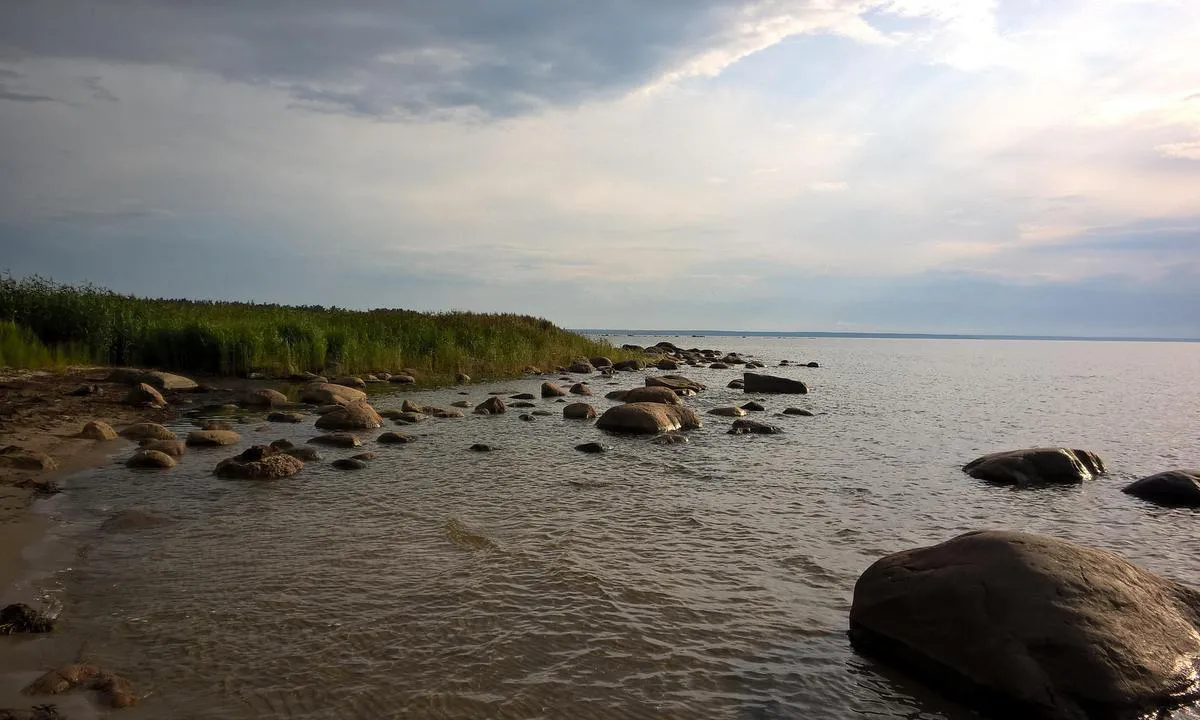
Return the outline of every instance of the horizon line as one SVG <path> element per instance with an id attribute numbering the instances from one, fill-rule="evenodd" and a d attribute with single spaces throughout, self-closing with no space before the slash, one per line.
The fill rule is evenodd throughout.
<path id="1" fill-rule="evenodd" d="M 1165 337 L 1109 335 L 1105 336 L 1039 335 L 1013 334 L 906 332 L 888 331 L 760 331 L 681 329 L 657 329 L 649 330 L 618 328 L 568 328 L 573 332 L 588 335 L 615 335 L 681 337 L 729 336 L 750 337 L 812 337 L 880 339 L 935 339 L 958 340 L 1029 340 L 1052 341 L 1135 342 L 1178 342 L 1193 343 L 1200 342 L 1200 337 Z"/>

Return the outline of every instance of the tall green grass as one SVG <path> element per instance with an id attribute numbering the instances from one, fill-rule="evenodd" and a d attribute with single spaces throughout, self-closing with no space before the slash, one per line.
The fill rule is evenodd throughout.
<path id="1" fill-rule="evenodd" d="M 91 285 L 69 286 L 36 276 L 16 278 L 0 274 L 0 365 L 35 367 L 73 362 L 150 367 L 200 373 L 243 375 L 256 371 L 274 372 L 356 373 L 411 368 L 428 380 L 446 379 L 461 371 L 480 378 L 514 375 L 529 365 L 550 369 L 579 356 L 605 355 L 618 359 L 628 355 L 610 346 L 560 328 L 545 320 L 523 315 L 462 312 L 425 313 L 395 309 L 358 311 L 322 307 L 138 298 Z"/>

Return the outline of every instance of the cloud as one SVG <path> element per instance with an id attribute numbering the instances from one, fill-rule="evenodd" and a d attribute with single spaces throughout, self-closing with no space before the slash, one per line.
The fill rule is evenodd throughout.
<path id="1" fill-rule="evenodd" d="M 1165 157 L 1180 159 L 1200 160 L 1200 141 L 1169 143 L 1156 146 L 1155 150 Z"/>
<path id="2" fill-rule="evenodd" d="M 808 187 L 811 191 L 819 193 L 842 192 L 849 189 L 848 183 L 840 181 L 818 181 L 809 183 Z"/>
<path id="3" fill-rule="evenodd" d="M 41 102 L 56 102 L 55 98 L 42 94 L 18 91 L 11 88 L 10 83 L 19 82 L 24 78 L 19 72 L 0 67 L 0 101 L 6 100 L 16 102 L 36 103 Z"/>

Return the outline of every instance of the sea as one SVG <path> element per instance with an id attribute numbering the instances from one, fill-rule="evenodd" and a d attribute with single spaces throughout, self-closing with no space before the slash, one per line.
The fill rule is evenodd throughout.
<path id="1" fill-rule="evenodd" d="M 590 421 L 564 420 L 554 398 L 498 416 L 470 415 L 363 433 L 362 450 L 325 449 L 294 478 L 270 482 L 227 481 L 211 474 L 216 463 L 247 445 L 287 438 L 299 443 L 319 433 L 311 424 L 267 424 L 261 414 L 194 410 L 173 426 L 180 434 L 211 418 L 238 423 L 242 446 L 188 452 L 175 470 L 146 472 L 124 469 L 127 445 L 104 465 L 66 479 L 66 492 L 42 505 L 54 527 L 36 552 L 39 568 L 18 590 L 61 607 L 60 628 L 50 636 L 4 640 L 0 707 L 31 702 L 14 691 L 47 668 L 78 660 L 104 665 L 132 680 L 143 696 L 139 707 L 107 712 L 78 694 L 54 699 L 70 718 L 172 719 L 465 718 L 543 719 L 602 718 L 761 720 L 781 718 L 967 719 L 977 715 L 905 674 L 855 653 L 845 635 L 856 578 L 877 558 L 902 549 L 938 543 L 970 530 L 1000 528 L 1048 534 L 1111 550 L 1164 576 L 1200 583 L 1200 511 L 1157 507 L 1121 493 L 1122 486 L 1146 474 L 1200 465 L 1200 343 L 835 337 L 605 335 L 608 342 L 710 348 L 761 361 L 768 372 L 805 381 L 809 395 L 752 395 L 726 387 L 743 371 L 685 367 L 681 373 L 709 387 L 688 401 L 705 420 L 685 444 L 666 446 L 598 431 Z M 1096 451 L 1110 472 L 1084 485 L 1023 490 L 986 484 L 962 474 L 961 465 L 984 453 L 1034 446 L 1063 446 Z M 545 376 L 496 383 L 405 392 L 388 385 L 371 397 L 377 409 L 398 408 L 405 398 L 436 406 L 537 391 Z M 753 416 L 783 429 L 778 435 L 728 435 L 731 420 L 705 413 L 753 399 L 767 408 Z M 599 413 L 614 404 L 604 393 L 642 385 L 648 371 L 587 378 Z M 328 461 L 366 450 L 379 454 L 363 471 L 336 471 Z M 416 437 L 406 446 L 373 443 L 382 430 L 398 430 Z M 609 449 L 595 456 L 573 449 L 590 440 Z M 779 414 L 788 406 L 811 410 L 812 417 Z M 468 450 L 476 442 L 494 446 L 489 453 Z M 1174 717 L 1199 718 L 1194 708 Z"/>

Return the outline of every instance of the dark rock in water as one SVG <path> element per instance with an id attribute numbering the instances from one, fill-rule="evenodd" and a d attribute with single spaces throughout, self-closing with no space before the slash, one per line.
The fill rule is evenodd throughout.
<path id="1" fill-rule="evenodd" d="M 182 457 L 186 452 L 186 447 L 184 442 L 176 439 L 167 440 L 147 439 L 140 442 L 141 449 L 150 450 L 161 452 L 175 458 Z"/>
<path id="2" fill-rule="evenodd" d="M 809 389 L 803 381 L 755 373 L 746 372 L 743 376 L 743 390 L 748 393 L 797 394 L 807 394 Z"/>
<path id="3" fill-rule="evenodd" d="M 300 390 L 299 397 L 301 402 L 319 405 L 328 405 L 332 404 L 341 405 L 357 401 L 365 401 L 368 397 L 362 390 L 334 383 L 311 383 Z"/>
<path id="4" fill-rule="evenodd" d="M 741 406 L 741 409 L 748 411 L 753 411 L 760 412 L 765 411 L 765 407 L 759 403 L 755 401 L 750 401 Z"/>
<path id="5" fill-rule="evenodd" d="M 790 407 L 782 411 L 782 415 L 807 416 L 814 416 L 814 413 L 808 410 L 800 408 Z"/>
<path id="6" fill-rule="evenodd" d="M 101 389 L 99 385 L 92 384 L 81 386 L 65 394 L 72 396 L 86 396 L 100 393 Z"/>
<path id="7" fill-rule="evenodd" d="M 106 422 L 93 420 L 87 423 L 82 429 L 78 435 L 79 438 L 101 441 L 109 441 L 117 439 L 119 437 L 115 430 Z"/>
<path id="8" fill-rule="evenodd" d="M 55 623 L 54 617 L 40 613 L 28 605 L 21 603 L 7 605 L 0 612 L 0 635 L 9 635 L 21 633 L 46 633 L 52 631 Z"/>
<path id="9" fill-rule="evenodd" d="M 530 422 L 535 421 L 536 418 L 530 414 L 524 413 L 518 416 L 520 420 Z"/>
<path id="10" fill-rule="evenodd" d="M 357 447 L 361 446 L 361 441 L 355 435 L 348 433 L 332 433 L 314 437 L 307 441 L 308 443 L 325 445 L 344 448 Z"/>
<path id="11" fill-rule="evenodd" d="M 739 419 L 734 421 L 733 425 L 726 433 L 735 435 L 746 434 L 777 434 L 783 432 L 779 427 L 752 420 Z"/>
<path id="12" fill-rule="evenodd" d="M 1104 463 L 1097 455 L 1088 451 L 1063 448 L 1035 448 L 995 453 L 978 458 L 963 466 L 963 471 L 972 477 L 995 483 L 1025 487 L 1043 484 L 1079 484 L 1105 472 Z"/>
<path id="13" fill-rule="evenodd" d="M 364 461 L 352 458 L 340 458 L 331 462 L 331 466 L 340 470 L 359 470 L 367 468 L 368 464 Z"/>
<path id="14" fill-rule="evenodd" d="M 315 448 L 302 446 L 284 450 L 283 453 L 304 462 L 311 462 L 320 461 L 324 458 Z"/>
<path id="15" fill-rule="evenodd" d="M 618 399 L 625 403 L 642 402 L 655 402 L 674 405 L 682 404 L 682 401 L 677 393 L 669 387 L 659 386 L 647 386 L 624 391 L 617 391 L 621 393 L 619 397 L 614 393 L 610 393 L 606 396 L 610 399 Z"/>
<path id="16" fill-rule="evenodd" d="M 616 362 L 613 366 L 614 370 L 630 372 L 628 371 L 636 371 L 644 369 L 646 367 L 646 363 L 639 359 L 632 359 Z"/>
<path id="17" fill-rule="evenodd" d="M 270 407 L 283 405 L 287 404 L 288 400 L 284 394 L 276 390 L 268 388 L 259 389 L 247 392 L 242 395 L 239 401 L 241 405 L 249 407 Z"/>
<path id="18" fill-rule="evenodd" d="M 812 362 L 808 362 L 805 367 L 814 368 L 818 368 L 820 367 L 818 363 L 814 361 Z"/>
<path id="19" fill-rule="evenodd" d="M 305 417 L 302 414 L 294 412 L 281 412 L 278 411 L 269 413 L 266 419 L 270 422 L 288 423 L 295 424 L 303 422 Z"/>
<path id="20" fill-rule="evenodd" d="M 679 363 L 675 360 L 667 358 L 663 358 L 656 363 L 655 367 L 660 370 L 679 370 Z"/>
<path id="21" fill-rule="evenodd" d="M 291 441 L 285 438 L 281 438 L 270 443 L 271 448 L 277 451 L 286 451 L 294 448 L 295 444 Z"/>
<path id="22" fill-rule="evenodd" d="M 459 400 L 451 403 L 451 407 L 466 408 L 472 407 L 470 402 L 466 400 Z"/>
<path id="23" fill-rule="evenodd" d="M 320 416 L 339 410 L 342 406 L 338 404 L 327 404 L 318 406 L 315 410 L 316 414 Z"/>
<path id="24" fill-rule="evenodd" d="M 101 524 L 101 530 L 114 533 L 127 532 L 165 524 L 169 521 L 162 516 L 143 508 L 134 508 L 113 514 Z"/>
<path id="25" fill-rule="evenodd" d="M 200 430 L 191 432 L 187 435 L 186 444 L 190 447 L 215 447 L 237 444 L 241 439 L 239 434 L 230 430 Z"/>
<path id="26" fill-rule="evenodd" d="M 613 363 L 612 360 L 604 356 L 596 356 L 589 359 L 591 365 L 598 369 L 612 367 Z"/>
<path id="27" fill-rule="evenodd" d="M 0 450 L 0 467 L 8 467 L 16 469 L 47 472 L 58 469 L 57 462 L 47 454 L 39 451 L 22 448 L 18 446 L 9 445 Z"/>
<path id="28" fill-rule="evenodd" d="M 730 366 L 728 364 L 721 362 L 717 362 L 709 365 L 709 369 L 720 370 L 729 369 Z"/>
<path id="29" fill-rule="evenodd" d="M 779 362 L 779 367 L 786 367 L 790 364 L 788 360 L 784 359 Z"/>
<path id="30" fill-rule="evenodd" d="M 266 446 L 258 446 L 261 450 L 253 452 L 253 448 L 236 457 L 221 461 L 214 469 L 214 474 L 220 477 L 231 479 L 263 480 L 278 479 L 294 475 L 302 469 L 305 464 L 294 453 L 301 449 L 297 448 L 284 452 L 273 452 Z"/>
<path id="31" fill-rule="evenodd" d="M 629 351 L 637 352 L 641 352 L 644 350 L 641 346 L 634 344 L 627 344 L 622 344 L 621 349 Z"/>
<path id="32" fill-rule="evenodd" d="M 740 379 L 736 379 L 730 381 L 727 387 L 733 389 L 744 389 L 744 381 Z"/>
<path id="33" fill-rule="evenodd" d="M 515 400 L 528 401 L 537 399 L 532 393 L 520 393 L 511 396 L 510 399 Z"/>
<path id="34" fill-rule="evenodd" d="M 493 447 L 487 444 L 481 443 L 477 443 L 472 445 L 469 449 L 476 452 L 489 452 L 493 450 Z"/>
<path id="35" fill-rule="evenodd" d="M 546 416 L 546 417 L 555 415 L 552 412 L 544 410 L 536 410 L 532 412 L 532 415 L 537 416 Z"/>
<path id="36" fill-rule="evenodd" d="M 155 469 L 166 469 L 175 467 L 177 464 L 175 458 L 160 451 L 153 450 L 149 450 L 142 448 L 135 452 L 131 457 L 126 460 L 125 465 L 130 468 Z"/>
<path id="37" fill-rule="evenodd" d="M 475 412 L 481 414 L 489 414 L 493 415 L 504 414 L 506 411 L 506 406 L 503 400 L 497 396 L 493 396 L 476 406 Z"/>
<path id="38" fill-rule="evenodd" d="M 363 429 L 374 429 L 382 426 L 383 419 L 370 404 L 365 401 L 353 401 L 348 403 L 342 408 L 320 416 L 314 425 L 319 429 L 340 430 Z"/>
<path id="39" fill-rule="evenodd" d="M 661 376 L 649 376 L 645 378 L 645 386 L 650 387 L 667 387 L 681 395 L 686 392 L 697 393 L 706 389 L 706 386 L 680 375 L 665 375 Z"/>
<path id="40" fill-rule="evenodd" d="M 58 712 L 57 706 L 50 704 L 45 704 L 32 707 L 26 710 L 9 708 L 0 708 L 0 720 L 66 720 L 66 717 Z"/>
<path id="41" fill-rule="evenodd" d="M 697 428 L 701 426 L 701 421 L 693 409 L 678 405 L 671 405 L 660 403 L 640 402 L 615 406 L 607 410 L 596 423 L 596 428 L 618 432 L 653 434 L 687 428 Z"/>
<path id="42" fill-rule="evenodd" d="M 384 432 L 377 439 L 378 442 L 385 444 L 406 444 L 413 441 L 412 437 L 400 433 L 392 432 Z"/>
<path id="43" fill-rule="evenodd" d="M 552 382 L 547 381 L 542 384 L 541 389 L 541 398 L 559 397 L 564 396 L 568 393 L 567 392 Z"/>
<path id="44" fill-rule="evenodd" d="M 531 408 L 536 407 L 536 404 L 531 402 L 525 401 L 519 401 L 511 404 L 511 407 L 516 408 Z"/>
<path id="45" fill-rule="evenodd" d="M 393 418 L 394 421 L 401 424 L 415 424 L 427 420 L 428 416 L 422 413 L 412 412 L 401 412 L 396 414 Z"/>
<path id="46" fill-rule="evenodd" d="M 397 374 L 389 377 L 388 382 L 396 384 L 410 385 L 415 383 L 416 381 L 414 376 L 403 374 Z"/>
<path id="47" fill-rule="evenodd" d="M 132 387 L 122 401 L 123 404 L 143 407 L 162 408 L 167 405 L 166 401 L 158 390 L 144 383 Z"/>
<path id="48" fill-rule="evenodd" d="M 1006 531 L 971 532 L 938 545 L 890 554 L 871 565 L 856 582 L 849 620 L 851 642 L 860 651 L 887 661 L 999 716 L 1067 720 L 1161 717 L 1165 709 L 1200 699 L 1200 591 L 1156 575 L 1110 553 L 1054 538 Z"/>
<path id="49" fill-rule="evenodd" d="M 563 407 L 563 417 L 566 419 L 591 419 L 597 417 L 597 413 L 594 407 L 586 403 L 571 403 Z"/>
<path id="50" fill-rule="evenodd" d="M 353 455 L 350 459 L 367 462 L 374 460 L 378 457 L 377 453 L 368 451 Z"/>
<path id="51" fill-rule="evenodd" d="M 235 428 L 232 424 L 224 422 L 209 421 L 200 426 L 201 431 L 227 431 L 234 432 Z"/>
<path id="52" fill-rule="evenodd" d="M 588 361 L 582 359 L 573 363 L 567 368 L 567 372 L 579 374 L 591 374 L 596 372 L 596 368 Z"/>
<path id="53" fill-rule="evenodd" d="M 656 343 L 654 347 L 655 347 L 678 352 L 679 348 L 674 344 L 668 341 L 661 341 Z"/>
<path id="54" fill-rule="evenodd" d="M 583 382 L 574 384 L 570 389 L 569 392 L 576 395 L 588 396 L 592 395 L 592 391 L 588 384 Z"/>
<path id="55" fill-rule="evenodd" d="M 1160 505 L 1171 507 L 1200 507 L 1200 471 L 1190 470 L 1173 470 L 1145 477 L 1125 487 L 1123 492 Z"/>
<path id="56" fill-rule="evenodd" d="M 600 443 L 596 442 L 589 442 L 574 446 L 576 450 L 582 452 L 592 454 L 596 454 L 605 452 L 608 449 Z"/>
<path id="57" fill-rule="evenodd" d="M 271 445 L 253 445 L 234 457 L 239 461 L 250 462 L 259 461 L 266 457 L 279 453 L 281 450 Z"/>
<path id="58" fill-rule="evenodd" d="M 685 444 L 689 442 L 689 438 L 679 433 L 669 432 L 655 438 L 651 443 L 658 445 L 666 445 Z"/>
<path id="59" fill-rule="evenodd" d="M 93 665 L 74 664 L 62 667 L 47 673 L 24 688 L 21 692 L 26 695 L 38 696 L 63 694 L 77 689 L 95 691 L 106 706 L 116 709 L 137 705 L 138 697 L 129 681 L 108 671 Z"/>

